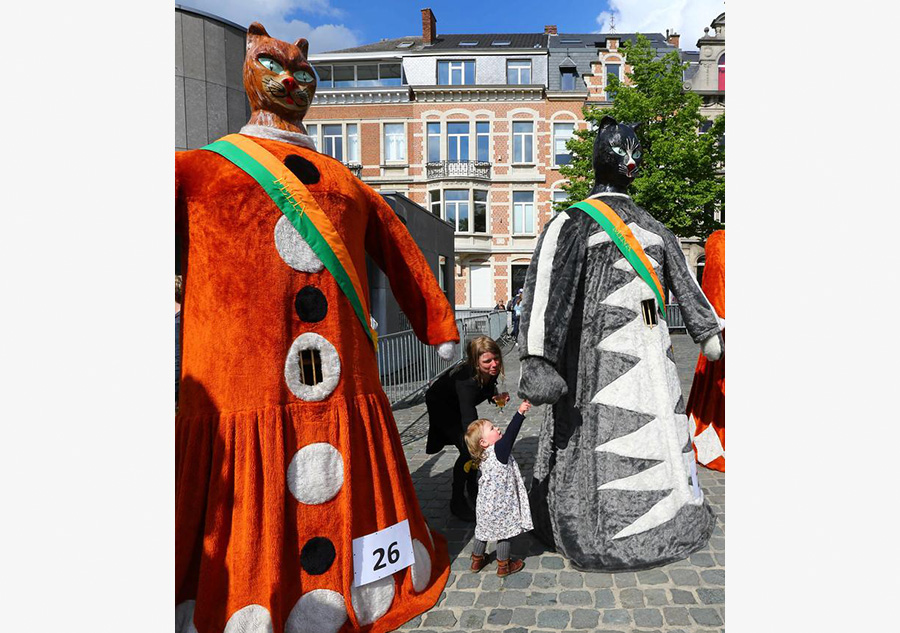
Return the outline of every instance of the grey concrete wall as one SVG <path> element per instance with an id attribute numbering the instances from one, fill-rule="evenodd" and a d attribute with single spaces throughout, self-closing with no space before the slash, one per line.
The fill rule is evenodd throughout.
<path id="1" fill-rule="evenodd" d="M 175 11 L 175 109 L 175 150 L 199 148 L 229 133 L 237 132 L 249 120 L 250 110 L 242 83 L 242 72 L 246 40 L 246 30 L 218 18 L 176 6 Z"/>

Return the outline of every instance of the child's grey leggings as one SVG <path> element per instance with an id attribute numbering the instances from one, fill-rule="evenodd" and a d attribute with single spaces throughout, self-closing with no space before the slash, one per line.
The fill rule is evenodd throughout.
<path id="1" fill-rule="evenodd" d="M 502 539 L 497 542 L 496 556 L 498 560 L 508 560 L 510 557 L 511 544 L 509 539 Z M 480 556 L 484 555 L 486 550 L 487 542 L 476 539 L 474 539 L 474 543 L 473 554 Z"/>

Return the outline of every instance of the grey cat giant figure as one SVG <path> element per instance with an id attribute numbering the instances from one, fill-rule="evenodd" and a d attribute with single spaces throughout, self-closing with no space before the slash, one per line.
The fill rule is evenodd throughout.
<path id="1" fill-rule="evenodd" d="M 546 223 L 526 276 L 519 337 L 522 368 L 518 394 L 536 404 L 550 403 L 543 421 L 530 497 L 536 536 L 568 558 L 578 569 L 611 571 L 643 569 L 681 559 L 705 545 L 715 525 L 715 516 L 700 490 L 688 422 L 667 325 L 652 289 L 637 273 L 601 225 L 581 209 L 572 206 Z M 588 199 L 599 199 L 615 211 L 640 244 L 666 293 L 674 293 L 690 336 L 713 361 L 724 352 L 719 319 L 692 276 L 676 236 L 634 202 L 626 192 L 640 164 L 641 146 L 632 126 L 620 124 L 607 115 L 599 124 L 593 155 L 595 186 Z"/>

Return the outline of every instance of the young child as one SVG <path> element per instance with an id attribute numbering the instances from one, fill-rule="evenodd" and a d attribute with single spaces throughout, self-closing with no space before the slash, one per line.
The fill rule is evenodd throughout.
<path id="1" fill-rule="evenodd" d="M 477 572 L 486 566 L 485 550 L 488 541 L 497 541 L 497 575 L 503 577 L 521 570 L 524 566 L 524 561 L 510 559 L 510 538 L 533 528 L 527 495 L 519 469 L 511 454 L 511 450 L 526 413 L 533 406 L 525 400 L 521 405 L 508 426 L 505 435 L 487 419 L 476 420 L 469 425 L 466 434 L 466 444 L 481 472 L 476 505 L 476 523 L 474 548 L 470 571 Z"/>

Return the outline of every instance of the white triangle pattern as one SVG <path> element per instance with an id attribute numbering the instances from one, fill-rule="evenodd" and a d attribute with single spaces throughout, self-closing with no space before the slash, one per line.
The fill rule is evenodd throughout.
<path id="1" fill-rule="evenodd" d="M 697 458 L 700 463 L 705 465 L 710 463 L 716 459 L 725 455 L 725 451 L 717 434 L 713 426 L 709 425 L 700 433 L 695 436 L 693 441 L 697 449 Z"/>
<path id="2" fill-rule="evenodd" d="M 615 352 L 641 358 L 636 365 L 598 391 L 590 402 L 613 406 L 655 416 L 651 421 L 634 431 L 601 444 L 595 450 L 631 458 L 656 460 L 663 462 L 638 473 L 605 483 L 598 489 L 641 491 L 671 491 L 637 520 L 612 537 L 617 539 L 647 531 L 671 519 L 687 504 L 702 502 L 702 496 L 698 499 L 694 497 L 682 452 L 690 437 L 688 417 L 672 410 L 681 392 L 676 366 L 665 354 L 664 342 L 669 342 L 667 324 L 661 320 L 658 327 L 648 328 L 638 312 L 640 301 L 656 297 L 644 280 L 635 275 L 634 279 L 602 300 L 604 304 L 632 310 L 637 314 L 634 319 L 605 338 L 597 346 L 598 350 Z M 653 245 L 665 246 L 660 236 L 633 223 L 628 225 L 644 248 Z M 633 270 L 623 256 L 614 265 L 618 269 Z M 650 261 L 655 268 L 659 263 Z"/>

